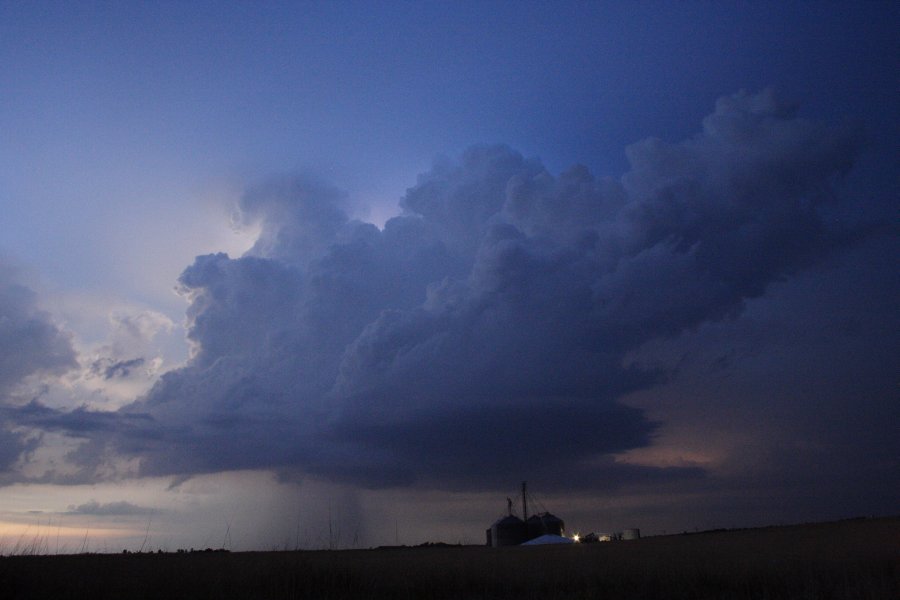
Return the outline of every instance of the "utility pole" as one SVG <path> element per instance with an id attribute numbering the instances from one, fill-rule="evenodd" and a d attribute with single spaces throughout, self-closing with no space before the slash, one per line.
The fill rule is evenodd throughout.
<path id="1" fill-rule="evenodd" d="M 333 524 L 332 515 L 331 503 L 329 499 L 328 513 L 329 549 L 333 551 L 334 547 Z"/>
<path id="2" fill-rule="evenodd" d="M 528 516 L 527 509 L 527 500 L 526 483 L 524 480 L 522 483 L 522 492 L 523 514 L 523 521 L 527 521 Z"/>

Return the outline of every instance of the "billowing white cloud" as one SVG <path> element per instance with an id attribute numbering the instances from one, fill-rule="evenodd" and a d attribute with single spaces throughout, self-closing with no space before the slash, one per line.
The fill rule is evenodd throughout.
<path id="1" fill-rule="evenodd" d="M 93 347 L 82 349 L 82 370 L 70 379 L 68 393 L 73 397 L 82 396 L 84 403 L 97 407 L 116 408 L 131 401 L 138 395 L 145 393 L 163 371 L 172 367 L 171 357 L 165 356 L 163 343 L 172 335 L 175 325 L 167 316 L 151 310 L 134 309 L 128 310 L 113 310 L 108 316 L 109 332 L 106 341 Z"/>

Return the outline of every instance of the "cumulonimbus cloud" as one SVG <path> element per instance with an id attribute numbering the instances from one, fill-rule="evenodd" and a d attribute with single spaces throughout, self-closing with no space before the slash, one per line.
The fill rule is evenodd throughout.
<path id="1" fill-rule="evenodd" d="M 645 343 L 740 313 L 745 300 L 763 295 L 768 285 L 818 261 L 854 237 L 823 220 L 822 207 L 835 202 L 834 179 L 851 168 L 860 147 L 858 132 L 809 123 L 765 92 L 721 98 L 697 135 L 678 144 L 649 139 L 627 148 L 632 169 L 620 179 L 598 178 L 579 165 L 557 176 L 506 146 L 473 146 L 458 160 L 440 160 L 403 196 L 402 213 L 379 228 L 349 219 L 340 207 L 342 195 L 328 186 L 285 177 L 247 191 L 241 203 L 242 219 L 260 226 L 258 243 L 240 259 L 219 254 L 200 257 L 180 275 L 179 286 L 191 303 L 188 314 L 195 355 L 185 367 L 165 374 L 150 393 L 119 413 L 132 416 L 126 434 L 98 426 L 92 442 L 141 459 L 142 475 L 178 475 L 241 468 L 264 468 L 303 472 L 364 485 L 410 484 L 488 487 L 499 473 L 535 476 L 555 486 L 564 465 L 568 477 L 609 480 L 674 475 L 668 471 L 624 466 L 610 455 L 649 444 L 656 427 L 641 411 L 618 402 L 624 394 L 659 384 L 665 373 L 626 364 L 625 357 Z"/>

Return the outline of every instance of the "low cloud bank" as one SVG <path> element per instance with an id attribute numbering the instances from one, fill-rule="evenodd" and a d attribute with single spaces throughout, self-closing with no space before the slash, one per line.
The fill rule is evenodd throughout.
<path id="1" fill-rule="evenodd" d="M 140 506 L 126 501 L 103 503 L 93 500 L 79 505 L 69 505 L 67 514 L 102 516 L 124 516 L 149 515 L 160 512 L 150 508 Z"/>

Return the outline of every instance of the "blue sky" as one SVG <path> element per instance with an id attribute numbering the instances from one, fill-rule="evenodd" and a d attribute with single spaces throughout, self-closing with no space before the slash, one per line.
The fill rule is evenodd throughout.
<path id="1" fill-rule="evenodd" d="M 246 548 L 279 544 L 298 504 L 312 514 L 340 504 L 367 544 L 386 541 L 376 523 L 407 522 L 411 542 L 441 535 L 476 541 L 519 479 L 543 483 L 554 509 L 582 528 L 730 526 L 884 512 L 898 496 L 872 482 L 898 473 L 896 448 L 882 425 L 897 416 L 896 214 L 898 147 L 897 9 L 889 3 L 439 2 L 413 3 L 0 3 L 0 274 L 6 319 L 39 328 L 10 327 L 0 340 L 3 368 L 0 521 L 16 528 L 38 509 L 45 520 L 121 519 L 122 532 L 145 514 L 122 506 L 145 507 L 173 544 L 198 545 L 226 519 L 244 524 Z M 520 445 L 549 465 L 577 465 L 557 479 L 505 456 L 517 438 L 499 448 L 470 443 L 463 431 L 503 419 L 513 405 L 556 414 L 547 428 L 574 427 L 580 440 L 597 427 L 620 431 L 601 444 L 553 437 Z M 239 501 L 250 485 L 275 506 L 266 522 Z M 857 502 L 834 493 L 828 484 L 862 472 Z M 662 250 L 703 243 L 690 254 L 700 271 Z M 175 526 L 200 511 L 215 521 L 193 529 Z M 597 238 L 597 252 L 580 255 L 584 226 Z M 799 488 L 777 483 L 800 472 L 817 474 Z M 155 434 L 171 441 L 173 452 L 137 442 Z M 760 498 L 757 509 L 738 506 L 735 489 Z M 490 316 L 473 316 L 489 292 L 498 304 Z M 446 461 L 430 440 L 456 440 Z M 635 259 L 627 269 L 604 270 L 623 253 Z M 527 418 L 517 425 L 522 438 L 541 434 Z M 468 507 L 463 524 L 446 525 L 463 504 Z M 690 511 L 697 496 L 709 516 L 705 521 Z M 117 425 L 100 427 L 96 411 L 105 411 Z M 840 455 L 840 472 L 817 471 Z M 136 426 L 129 414 L 144 415 L 154 427 Z M 590 288 L 592 310 L 575 301 Z M 375 223 L 384 232 L 358 227 L 351 219 Z M 495 466 L 466 475 L 472 461 Z M 312 546 L 322 539 L 312 528 L 303 539 Z"/>
<path id="2" fill-rule="evenodd" d="M 3 189 L 28 201 L 12 203 L 2 238 L 13 253 L 26 246 L 29 255 L 44 255 L 41 268 L 84 281 L 85 273 L 61 258 L 77 258 L 83 233 L 106 239 L 110 220 L 132 229 L 158 215 L 169 222 L 207 217 L 183 201 L 216 185 L 296 169 L 310 169 L 346 189 L 363 205 L 381 205 L 380 220 L 437 153 L 456 154 L 474 142 L 501 142 L 542 159 L 553 172 L 581 162 L 600 175 L 618 176 L 626 169 L 624 146 L 649 136 L 675 141 L 691 135 L 716 98 L 742 89 L 757 90 L 770 86 L 802 105 L 805 115 L 832 120 L 866 118 L 875 136 L 897 135 L 890 109 L 894 79 L 888 64 L 892 26 L 884 5 L 731 5 L 483 3 L 277 4 L 128 3 L 124 5 L 45 3 L 34 6 L 9 3 L 3 7 Z M 88 258 L 116 272 L 94 244 Z M 185 261 L 209 247 L 185 248 Z"/>

